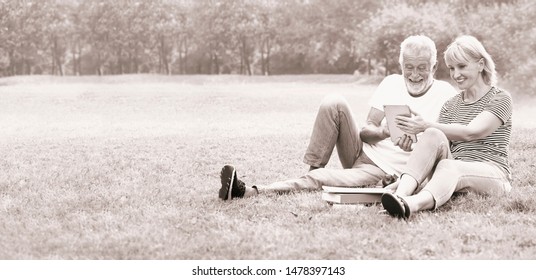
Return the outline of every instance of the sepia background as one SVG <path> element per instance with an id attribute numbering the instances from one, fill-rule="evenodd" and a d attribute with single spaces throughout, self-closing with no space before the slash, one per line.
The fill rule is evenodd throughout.
<path id="1" fill-rule="evenodd" d="M 168 0 L 146 1 L 127 0 L 111 1 L 87 0 L 2 0 L 0 6 L 0 74 L 4 76 L 42 74 L 59 75 L 109 75 L 135 73 L 182 74 L 234 74 L 257 75 L 306 74 L 314 73 L 384 75 L 398 72 L 398 45 L 407 35 L 426 34 L 436 42 L 440 56 L 450 41 L 460 34 L 470 34 L 480 39 L 494 57 L 502 80 L 529 94 L 535 89 L 534 75 L 536 70 L 535 46 L 536 34 L 533 16 L 536 12 L 536 4 L 527 0 L 487 0 L 483 1 L 461 0 L 440 1 L 428 0 L 381 1 L 365 0 L 358 1 L 350 0 L 325 1 L 313 0 Z M 447 79 L 448 75 L 441 58 L 437 77 Z"/>
<path id="2" fill-rule="evenodd" d="M 535 133 L 536 47 L 536 5 L 532 0 L 444 1 L 424 0 L 384 1 L 257 0 L 189 1 L 0 0 L 0 203 L 0 259 L 61 259 L 294 260 L 429 259 L 536 259 Z M 437 43 L 439 67 L 435 77 L 450 81 L 441 53 L 459 34 L 472 34 L 482 41 L 497 63 L 499 84 L 514 96 L 514 123 L 510 156 L 513 172 L 512 193 L 499 199 L 470 194 L 457 197 L 436 211 L 423 211 L 406 223 L 382 214 L 380 205 L 332 207 L 320 199 L 320 192 L 306 192 L 224 201 L 218 200 L 219 174 L 223 164 L 235 164 L 239 178 L 248 185 L 269 183 L 302 175 L 309 168 L 301 162 L 321 98 L 334 92 L 348 99 L 358 123 L 363 124 L 369 109 L 367 103 L 382 77 L 400 72 L 398 64 L 399 45 L 405 36 L 424 33 Z M 342 168 L 334 152 L 328 168 Z"/>

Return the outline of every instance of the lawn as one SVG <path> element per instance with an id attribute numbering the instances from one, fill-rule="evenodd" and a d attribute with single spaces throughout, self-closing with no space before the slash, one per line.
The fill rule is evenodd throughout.
<path id="1" fill-rule="evenodd" d="M 0 127 L 2 131 L 0 142 L 0 259 L 227 259 L 281 260 L 286 259 L 536 259 L 536 199 L 534 165 L 536 124 L 532 121 L 534 100 L 516 101 L 511 156 L 514 174 L 513 189 L 508 196 L 496 199 L 471 194 L 457 197 L 438 210 L 418 213 L 410 221 L 397 220 L 380 213 L 381 206 L 358 207 L 354 206 L 332 207 L 321 200 L 319 192 L 304 192 L 285 195 L 271 195 L 225 202 L 218 199 L 219 171 L 224 164 L 233 163 L 241 179 L 248 184 L 262 184 L 302 175 L 307 169 L 302 160 L 317 109 L 323 96 L 333 93 L 341 94 L 349 100 L 359 121 L 364 121 L 368 109 L 367 102 L 377 83 L 377 79 L 361 79 L 351 76 L 290 76 L 268 77 L 214 76 L 172 76 L 129 75 L 112 77 L 17 77 L 0 79 Z M 341 168 L 335 152 L 328 168 Z"/>

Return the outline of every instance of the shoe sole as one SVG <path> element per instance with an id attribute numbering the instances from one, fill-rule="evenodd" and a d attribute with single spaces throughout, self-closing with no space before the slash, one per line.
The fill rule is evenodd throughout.
<path id="1" fill-rule="evenodd" d="M 389 214 L 390 215 L 394 217 L 406 219 L 405 207 L 403 203 L 404 202 L 399 201 L 397 197 L 394 194 L 386 193 L 381 197 L 381 201 L 384 208 Z"/>
<path id="2" fill-rule="evenodd" d="M 222 169 L 221 174 L 220 172 L 221 183 L 221 187 L 219 193 L 219 197 L 223 200 L 231 200 L 232 198 L 232 193 L 235 175 L 235 168 L 231 165 L 225 165 Z"/>

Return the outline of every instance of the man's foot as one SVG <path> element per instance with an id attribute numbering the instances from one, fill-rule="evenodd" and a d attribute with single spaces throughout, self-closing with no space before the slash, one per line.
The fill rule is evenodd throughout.
<path id="1" fill-rule="evenodd" d="M 238 179 L 234 166 L 230 165 L 225 165 L 222 169 L 220 175 L 221 183 L 221 187 L 219 191 L 219 198 L 223 200 L 230 200 L 239 197 L 243 197 L 245 192 L 246 186 L 245 188 L 245 183 Z"/>
<path id="2" fill-rule="evenodd" d="M 243 197 L 245 198 L 248 197 L 259 195 L 259 191 L 257 186 L 253 185 L 252 187 L 246 187 L 245 192 Z"/>

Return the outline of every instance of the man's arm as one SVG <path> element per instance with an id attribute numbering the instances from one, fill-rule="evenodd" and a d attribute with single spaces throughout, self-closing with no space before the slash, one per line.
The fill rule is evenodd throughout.
<path id="1" fill-rule="evenodd" d="M 362 141 L 370 144 L 374 144 L 380 141 L 385 139 L 390 136 L 389 132 L 386 126 L 382 126 L 381 123 L 384 117 L 384 112 L 375 108 L 371 108 L 368 115 L 367 120 L 367 124 L 361 129 L 360 136 Z"/>
<path id="2" fill-rule="evenodd" d="M 362 141 L 370 144 L 374 144 L 391 136 L 387 126 L 382 126 L 381 123 L 384 117 L 384 112 L 375 108 L 371 108 L 368 115 L 367 120 L 367 125 L 361 129 L 360 136 Z M 403 150 L 408 152 L 412 150 L 411 146 L 413 142 L 410 137 L 406 137 L 405 136 L 397 140 L 395 145 L 400 147 Z"/>

